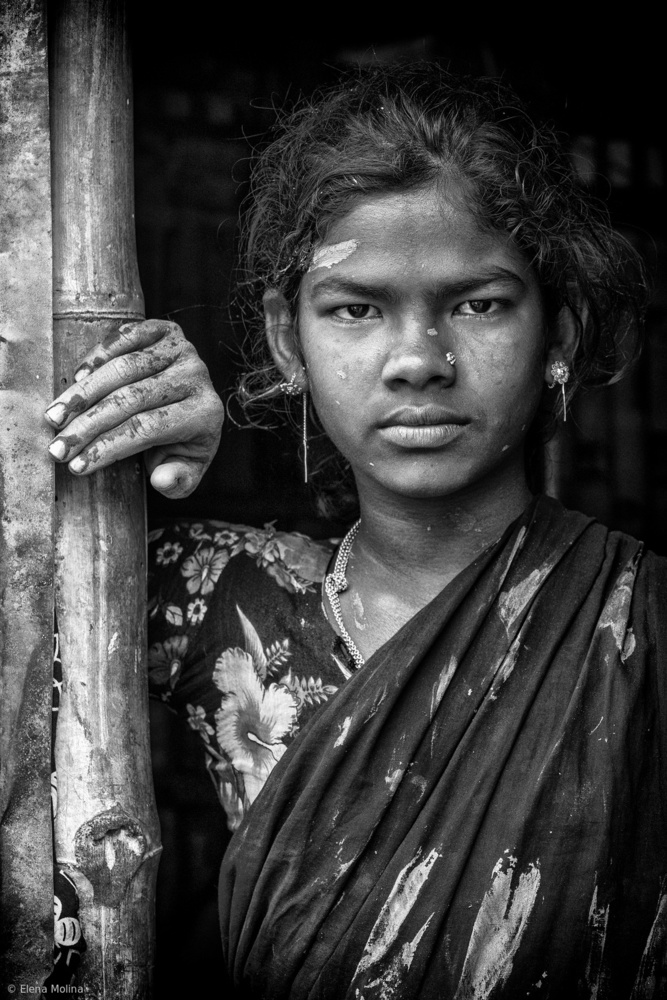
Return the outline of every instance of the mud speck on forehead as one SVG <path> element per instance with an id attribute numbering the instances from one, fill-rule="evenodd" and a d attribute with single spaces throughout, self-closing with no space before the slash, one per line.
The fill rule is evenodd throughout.
<path id="1" fill-rule="evenodd" d="M 329 268 L 350 256 L 358 248 L 358 241 L 353 239 L 335 244 L 322 246 L 315 250 L 311 264 L 308 270 L 310 272 L 321 267 Z"/>

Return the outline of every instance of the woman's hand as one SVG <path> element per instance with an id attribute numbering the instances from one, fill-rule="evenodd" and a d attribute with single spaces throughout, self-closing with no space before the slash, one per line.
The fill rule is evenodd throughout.
<path id="1" fill-rule="evenodd" d="M 46 420 L 59 431 L 48 450 L 57 462 L 66 462 L 74 474 L 87 475 L 125 457 L 142 452 L 154 488 L 172 499 L 188 496 L 197 486 L 213 458 L 218 447 L 225 409 L 212 386 L 206 367 L 176 324 L 158 319 L 125 324 L 87 354 L 74 375 L 75 383 L 57 398 L 46 412 Z"/>

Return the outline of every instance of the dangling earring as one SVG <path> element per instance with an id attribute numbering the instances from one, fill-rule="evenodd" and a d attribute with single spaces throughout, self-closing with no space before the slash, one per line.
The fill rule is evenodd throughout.
<path id="1" fill-rule="evenodd" d="M 308 391 L 304 388 L 302 399 L 302 434 L 303 456 L 304 483 L 308 484 L 308 447 L 307 424 L 308 398 Z"/>
<path id="2" fill-rule="evenodd" d="M 288 382 L 280 383 L 279 388 L 283 394 L 293 398 L 294 396 L 302 395 L 302 433 L 303 455 L 304 483 L 308 483 L 308 448 L 307 425 L 308 397 L 308 393 L 307 389 L 300 385 L 296 379 L 296 374 L 293 374 Z"/>
<path id="3" fill-rule="evenodd" d="M 566 423 L 566 406 L 565 383 L 569 380 L 570 376 L 569 366 L 563 360 L 554 362 L 551 366 L 551 373 L 553 380 L 549 388 L 553 389 L 556 384 L 560 384 L 562 389 L 563 409 L 563 419 Z"/>

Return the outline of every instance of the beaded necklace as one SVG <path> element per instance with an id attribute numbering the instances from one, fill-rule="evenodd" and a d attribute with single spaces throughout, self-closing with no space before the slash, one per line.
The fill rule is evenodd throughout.
<path id="1" fill-rule="evenodd" d="M 332 612 L 342 638 L 358 668 L 362 667 L 365 662 L 364 658 L 349 634 L 343 622 L 342 611 L 338 595 L 347 589 L 348 583 L 345 575 L 353 543 L 362 521 L 358 520 L 347 533 L 342 542 L 337 553 L 333 571 L 325 576 L 324 587 Z"/>

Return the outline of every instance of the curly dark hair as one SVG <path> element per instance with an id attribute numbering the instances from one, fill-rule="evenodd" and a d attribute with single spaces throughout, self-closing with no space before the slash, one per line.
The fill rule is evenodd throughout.
<path id="1" fill-rule="evenodd" d="M 247 355 L 249 370 L 240 381 L 239 397 L 246 408 L 267 404 L 274 410 L 286 407 L 279 389 L 282 377 L 273 364 L 263 332 L 262 292 L 270 288 L 281 290 L 295 313 L 300 283 L 316 245 L 326 238 L 328 227 L 347 213 L 354 201 L 368 194 L 404 190 L 455 179 L 480 228 L 508 235 L 535 270 L 548 315 L 554 317 L 563 306 L 573 311 L 580 331 L 567 392 L 611 383 L 619 379 L 637 354 L 642 315 L 647 301 L 647 282 L 641 258 L 623 236 L 612 228 L 607 209 L 579 185 L 562 138 L 551 125 L 536 123 L 514 91 L 496 79 L 455 76 L 434 63 L 418 63 L 357 69 L 344 75 L 341 82 L 280 115 L 268 145 L 256 155 L 244 215 L 237 300 L 249 335 Z M 552 393 L 539 412 L 531 438 L 544 441 L 555 427 Z M 336 468 L 333 479 L 340 480 L 342 466 L 329 454 L 320 466 Z"/>

